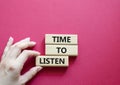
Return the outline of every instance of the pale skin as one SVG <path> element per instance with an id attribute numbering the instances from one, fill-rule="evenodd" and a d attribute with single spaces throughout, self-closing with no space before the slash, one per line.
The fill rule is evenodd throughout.
<path id="1" fill-rule="evenodd" d="M 29 71 L 22 75 L 20 74 L 22 69 L 23 69 L 23 66 L 26 61 L 30 56 L 34 56 L 35 57 L 40 55 L 41 54 L 37 51 L 29 50 L 25 50 L 26 48 L 35 46 L 36 43 L 32 41 L 30 41 L 30 38 L 27 38 L 20 41 L 14 44 L 13 43 L 14 41 L 12 37 L 10 37 L 6 46 L 4 50 L 3 54 L 1 58 L 0 65 L 0 85 L 24 85 L 39 72 L 42 68 L 43 67 L 38 66 L 32 67 Z"/>

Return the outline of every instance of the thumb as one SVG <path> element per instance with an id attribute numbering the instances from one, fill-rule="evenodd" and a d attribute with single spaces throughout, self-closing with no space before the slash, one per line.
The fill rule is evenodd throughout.
<path id="1" fill-rule="evenodd" d="M 41 66 L 37 66 L 30 69 L 30 70 L 20 77 L 20 81 L 23 85 L 24 84 L 34 77 L 42 68 Z"/>

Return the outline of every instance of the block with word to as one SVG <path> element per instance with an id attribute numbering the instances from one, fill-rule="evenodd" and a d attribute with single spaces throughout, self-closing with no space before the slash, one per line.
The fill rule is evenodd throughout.
<path id="1" fill-rule="evenodd" d="M 46 45 L 45 48 L 45 54 L 48 55 L 60 55 L 73 56 L 77 56 L 78 54 L 78 45 Z"/>
<path id="2" fill-rule="evenodd" d="M 46 34 L 45 37 L 45 44 L 49 44 L 47 45 L 52 44 L 58 44 L 56 45 L 61 44 L 69 44 L 74 45 L 78 44 L 78 42 L 77 35 L 75 34 Z"/>
<path id="3" fill-rule="evenodd" d="M 37 56 L 36 59 L 36 64 L 37 66 L 40 65 L 38 66 L 49 67 L 65 67 L 69 66 L 69 60 L 68 56 Z"/>

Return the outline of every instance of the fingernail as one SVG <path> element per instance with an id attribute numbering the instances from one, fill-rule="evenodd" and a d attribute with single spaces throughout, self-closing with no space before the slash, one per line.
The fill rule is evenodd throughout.
<path id="1" fill-rule="evenodd" d="M 37 52 L 36 50 L 36 57 L 39 56 L 40 56 L 40 52 Z"/>
<path id="2" fill-rule="evenodd" d="M 26 40 L 30 41 L 30 37 L 29 37 L 24 40 Z"/>
<path id="3" fill-rule="evenodd" d="M 37 71 L 39 71 L 44 67 L 39 66 L 37 67 Z"/>
<path id="4" fill-rule="evenodd" d="M 9 39 L 9 41 L 13 40 L 13 37 L 10 36 Z"/>
<path id="5" fill-rule="evenodd" d="M 31 43 L 34 45 L 37 43 L 33 41 Z"/>
<path id="6" fill-rule="evenodd" d="M 38 52 L 38 55 L 40 55 L 40 52 Z"/>

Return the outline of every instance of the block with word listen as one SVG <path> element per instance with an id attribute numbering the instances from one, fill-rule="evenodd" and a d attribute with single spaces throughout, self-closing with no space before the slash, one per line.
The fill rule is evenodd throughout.
<path id="1" fill-rule="evenodd" d="M 77 45 L 78 42 L 77 35 L 73 34 L 72 35 L 68 34 L 46 34 L 45 37 L 45 44 L 48 44 L 46 45 L 51 44 L 55 44 L 53 45 L 58 44 L 56 45 L 60 44 L 58 45 L 65 44 L 63 45 L 67 44 L 72 45 Z"/>
<path id="2" fill-rule="evenodd" d="M 45 51 L 46 55 L 60 55 L 63 56 L 61 55 L 72 56 L 77 56 L 78 54 L 78 46 L 76 45 L 46 45 L 45 47 Z"/>
<path id="3" fill-rule="evenodd" d="M 37 56 L 36 59 L 36 65 L 42 66 L 45 67 L 65 67 L 69 66 L 69 61 L 68 56 Z"/>

